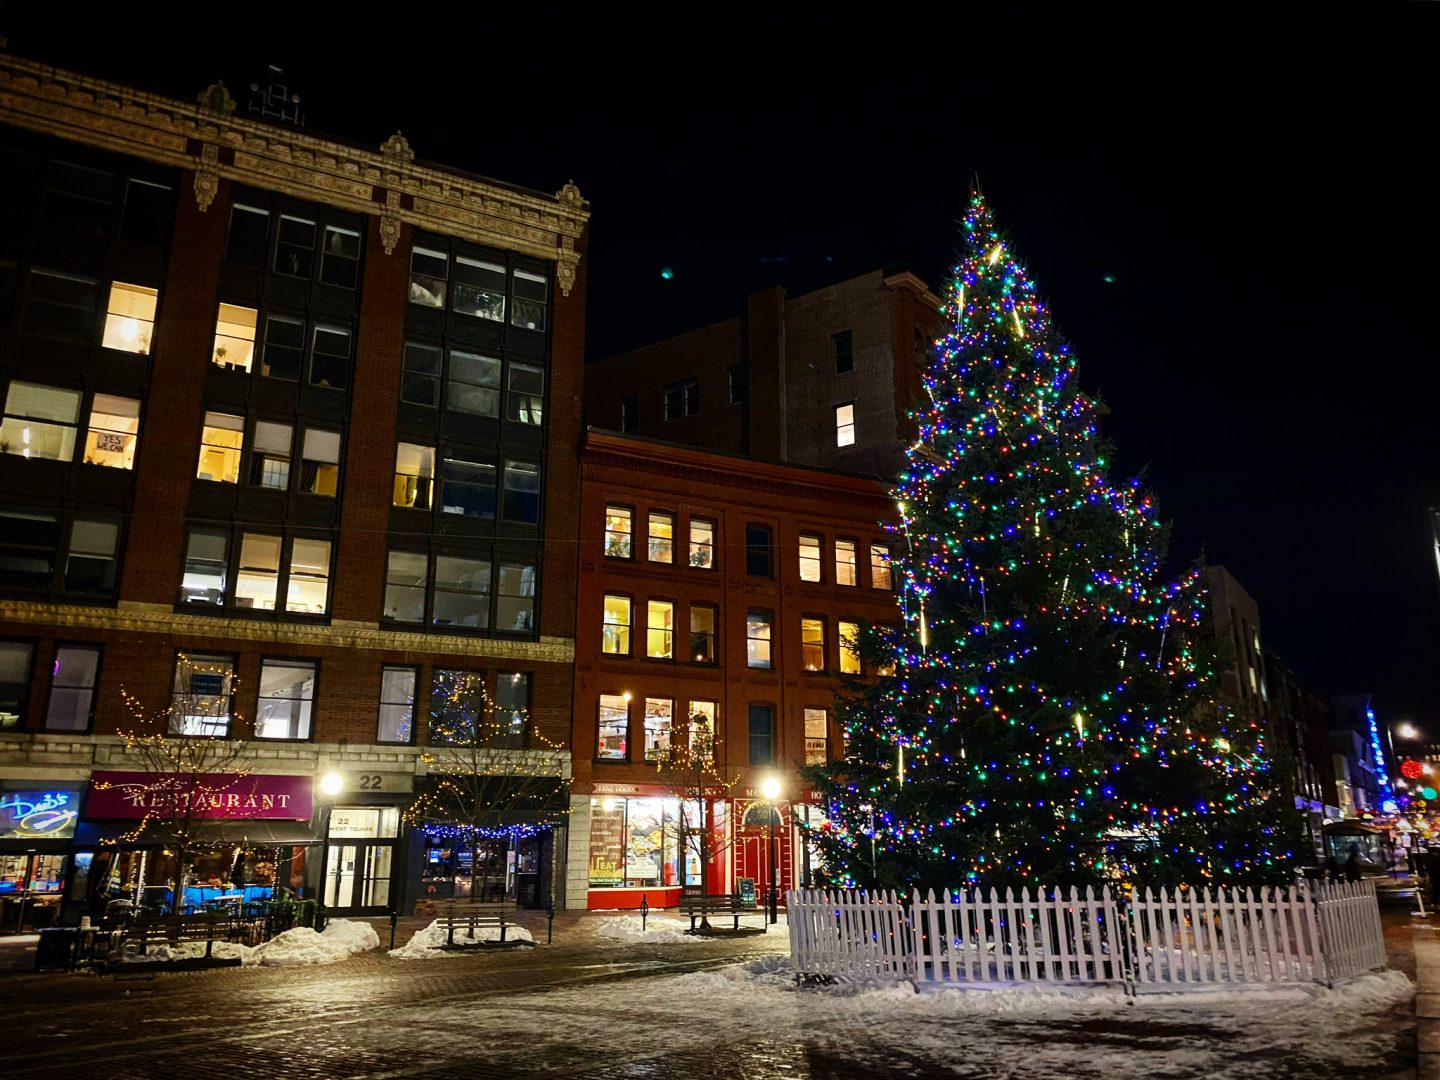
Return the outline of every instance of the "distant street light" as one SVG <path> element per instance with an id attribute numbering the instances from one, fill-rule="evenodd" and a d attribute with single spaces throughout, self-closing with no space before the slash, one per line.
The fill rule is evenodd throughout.
<path id="1" fill-rule="evenodd" d="M 1420 732 L 1410 722 L 1402 722 L 1396 729 L 1396 733 L 1400 738 L 1408 740 L 1417 740 L 1420 736 Z"/>
<path id="2" fill-rule="evenodd" d="M 770 876 L 769 915 L 769 923 L 773 925 L 778 922 L 778 892 L 776 839 L 775 826 L 778 813 L 775 804 L 781 793 L 781 783 L 776 776 L 768 776 L 761 782 L 761 793 L 769 805 L 769 872 Z"/>

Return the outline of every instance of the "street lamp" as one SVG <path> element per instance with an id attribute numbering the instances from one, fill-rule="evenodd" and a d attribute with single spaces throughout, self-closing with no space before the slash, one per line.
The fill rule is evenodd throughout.
<path id="1" fill-rule="evenodd" d="M 769 805 L 769 870 L 770 874 L 769 923 L 773 925 L 778 922 L 778 894 L 776 841 L 775 826 L 778 813 L 775 804 L 781 793 L 781 783 L 777 777 L 771 776 L 762 780 L 761 793 Z"/>
<path id="2" fill-rule="evenodd" d="M 869 816 L 869 829 L 871 853 L 872 874 L 871 889 L 877 888 L 876 847 L 874 808 L 872 804 L 862 804 L 857 808 L 863 812 L 867 812 Z"/>

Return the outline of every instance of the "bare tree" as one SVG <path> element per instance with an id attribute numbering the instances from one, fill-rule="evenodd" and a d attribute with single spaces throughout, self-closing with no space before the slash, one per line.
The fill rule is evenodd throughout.
<path id="1" fill-rule="evenodd" d="M 675 837 L 682 864 L 680 878 L 683 885 L 685 878 L 684 865 L 688 854 L 695 854 L 701 869 L 701 891 L 705 892 L 710 863 L 733 845 L 737 822 L 728 831 L 716 823 L 715 802 L 728 799 L 740 776 L 724 772 L 717 765 L 718 741 L 712 718 L 697 712 L 671 731 L 667 743 L 650 751 L 661 782 L 679 802 L 679 814 L 667 827 Z"/>
<path id="2" fill-rule="evenodd" d="M 421 755 L 430 773 L 405 815 L 410 825 L 448 827 L 472 852 L 470 890 L 471 899 L 480 899 L 488 887 L 488 863 L 482 868 L 477 846 L 483 839 L 519 825 L 557 824 L 568 813 L 569 751 L 564 745 L 552 743 L 531 727 L 526 709 L 501 709 L 491 697 L 480 674 L 438 671 L 429 721 L 429 744 Z"/>

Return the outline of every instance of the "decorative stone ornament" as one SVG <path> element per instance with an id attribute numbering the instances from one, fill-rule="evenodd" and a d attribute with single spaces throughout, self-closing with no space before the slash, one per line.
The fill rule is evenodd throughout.
<path id="1" fill-rule="evenodd" d="M 380 147 L 380 151 L 383 157 L 393 162 L 408 164 L 414 162 L 415 154 L 408 141 L 398 129 L 397 132 L 385 140 Z"/>
<path id="2" fill-rule="evenodd" d="M 222 82 L 217 81 L 200 94 L 197 99 L 202 110 L 222 114 L 233 114 L 236 107 L 236 102 Z"/>

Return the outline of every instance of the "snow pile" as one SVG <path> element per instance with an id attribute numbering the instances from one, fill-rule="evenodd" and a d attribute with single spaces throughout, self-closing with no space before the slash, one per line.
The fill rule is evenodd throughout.
<path id="1" fill-rule="evenodd" d="M 302 966 L 335 963 L 379 946 L 378 934 L 370 924 L 345 920 L 331 920 L 321 934 L 308 927 L 295 927 L 254 948 L 219 940 L 212 943 L 210 956 L 217 960 L 240 959 L 242 966 Z M 138 945 L 127 943 L 117 962 L 128 964 L 165 963 L 182 960 L 199 960 L 206 956 L 206 943 L 201 940 L 174 944 L 151 945 L 145 954 L 139 954 Z"/>
<path id="2" fill-rule="evenodd" d="M 401 960 L 424 959 L 455 954 L 444 950 L 449 938 L 449 931 L 442 926 L 441 920 L 437 919 L 424 929 L 417 931 L 405 945 L 389 951 L 390 956 Z M 455 929 L 454 943 L 467 945 L 471 942 L 501 942 L 501 930 L 497 927 L 477 927 L 472 934 L 466 929 Z M 533 942 L 533 937 L 526 928 L 512 924 L 505 928 L 505 942 Z"/>
<path id="3" fill-rule="evenodd" d="M 655 913 L 648 916 L 644 931 L 640 915 L 624 915 L 603 917 L 596 920 L 595 934 L 599 937 L 625 943 L 647 942 L 658 943 L 693 943 L 707 939 L 686 933 L 689 927 L 689 918 Z"/>

